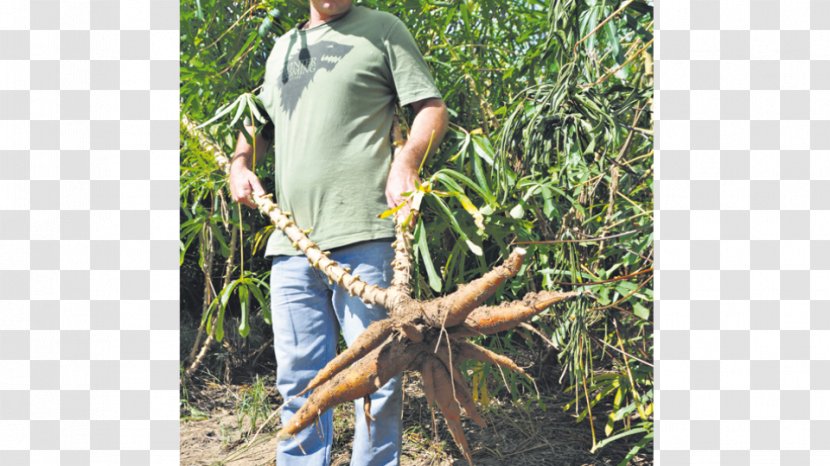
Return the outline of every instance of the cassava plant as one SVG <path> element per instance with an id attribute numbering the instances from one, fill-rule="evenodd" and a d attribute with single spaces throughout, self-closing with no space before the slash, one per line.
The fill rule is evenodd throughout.
<path id="1" fill-rule="evenodd" d="M 492 334 L 514 328 L 554 304 L 578 295 L 578 291 L 544 291 L 527 293 L 522 299 L 491 306 L 483 305 L 503 283 L 520 271 L 526 252 L 523 248 L 515 248 L 505 261 L 479 278 L 458 287 L 454 293 L 428 300 L 412 299 L 411 280 L 412 262 L 410 225 L 415 209 L 408 215 L 396 213 L 392 283 L 388 289 L 368 284 L 332 259 L 314 243 L 292 219 L 290 213 L 282 211 L 269 195 L 253 196 L 258 210 L 291 240 L 294 246 L 308 258 L 309 262 L 330 280 L 371 306 L 383 306 L 388 312 L 388 318 L 373 323 L 344 351 L 323 368 L 297 396 L 312 392 L 300 409 L 277 434 L 279 438 L 291 437 L 312 424 L 322 413 L 338 404 L 363 398 L 367 424 L 371 423 L 370 396 L 393 377 L 405 370 L 420 372 L 425 395 L 430 405 L 435 404 L 444 415 L 451 435 L 467 460 L 472 466 L 472 456 L 459 419 L 462 411 L 477 424 L 486 424 L 475 407 L 472 394 L 458 368 L 465 361 L 487 362 L 527 376 L 525 372 L 509 358 L 469 341 L 470 337 Z M 206 148 L 210 148 L 223 171 L 229 172 L 229 159 L 196 126 L 184 117 L 184 126 Z M 400 138 L 399 126 L 394 125 L 393 134 Z"/>

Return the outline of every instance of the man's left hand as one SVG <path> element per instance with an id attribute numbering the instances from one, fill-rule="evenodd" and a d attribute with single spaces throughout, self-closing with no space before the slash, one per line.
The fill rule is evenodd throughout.
<path id="1" fill-rule="evenodd" d="M 418 177 L 418 167 L 408 163 L 406 158 L 398 156 L 393 162 L 388 175 L 385 192 L 387 203 L 390 208 L 394 208 L 402 203 L 408 203 L 396 214 L 404 216 L 408 215 L 410 209 L 409 200 L 402 194 L 413 192 L 416 188 L 416 180 L 420 181 Z"/>
<path id="2" fill-rule="evenodd" d="M 408 203 L 396 213 L 405 217 L 409 214 L 411 198 L 407 199 L 401 193 L 412 193 L 416 188 L 416 180 L 420 181 L 418 176 L 423 159 L 439 145 L 447 129 L 448 119 L 447 108 L 440 98 L 430 98 L 411 103 L 415 115 L 410 130 L 409 137 L 402 147 L 396 151 L 388 177 L 385 191 L 388 207 L 393 208 L 404 202 Z"/>

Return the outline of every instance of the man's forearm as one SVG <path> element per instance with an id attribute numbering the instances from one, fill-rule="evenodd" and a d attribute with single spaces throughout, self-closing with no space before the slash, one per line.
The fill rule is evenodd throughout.
<path id="1" fill-rule="evenodd" d="M 252 168 L 254 149 L 254 145 L 248 142 L 244 135 L 240 132 L 232 161 L 232 167 L 240 164 L 250 169 Z M 268 149 L 270 142 L 261 133 L 256 135 L 255 139 L 256 153 L 256 159 L 261 160 L 265 155 Z M 254 127 L 246 126 L 246 131 L 250 134 L 254 132 Z"/>
<path id="2" fill-rule="evenodd" d="M 417 171 L 423 158 L 427 156 L 427 149 L 433 152 L 441 142 L 448 125 L 448 119 L 446 107 L 440 99 L 433 99 L 423 103 L 417 111 L 410 129 L 409 137 L 401 150 L 396 157 L 394 163 Z"/>

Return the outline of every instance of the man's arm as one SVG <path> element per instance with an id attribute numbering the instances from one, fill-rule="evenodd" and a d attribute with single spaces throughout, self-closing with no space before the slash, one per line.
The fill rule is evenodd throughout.
<path id="1" fill-rule="evenodd" d="M 427 156 L 426 151 L 430 147 L 430 152 L 434 152 L 440 143 L 448 127 L 448 116 L 446 107 L 443 101 L 437 98 L 433 98 L 411 103 L 415 116 L 410 129 L 409 138 L 394 159 L 387 179 L 386 196 L 389 207 L 393 207 L 404 201 L 400 193 L 413 191 L 422 159 Z M 404 207 L 405 214 L 409 207 Z M 430 146 L 430 138 L 432 142 Z"/>
<path id="2" fill-rule="evenodd" d="M 254 146 L 248 142 L 241 132 L 238 137 L 235 153 L 231 161 L 229 185 L 233 201 L 242 203 L 256 209 L 256 205 L 251 198 L 251 194 L 262 195 L 266 194 L 255 174 L 251 169 L 253 160 Z M 263 160 L 270 143 L 261 133 L 255 136 L 256 154 L 257 160 Z M 251 126 L 245 126 L 247 133 L 251 135 L 255 129 Z"/>

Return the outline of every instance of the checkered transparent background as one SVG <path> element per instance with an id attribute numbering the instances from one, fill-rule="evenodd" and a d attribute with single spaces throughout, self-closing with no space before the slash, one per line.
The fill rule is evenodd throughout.
<path id="1" fill-rule="evenodd" d="M 0 302 L 0 465 L 155 465 L 178 464 L 178 4 L 174 0 L 0 0 Z"/>
<path id="2" fill-rule="evenodd" d="M 178 3 L 170 0 L 0 0 L 0 375 L 0 464 L 176 464 L 178 460 L 178 275 L 177 268 L 178 208 Z M 664 465 L 830 464 L 830 0 L 676 0 L 657 2 L 656 80 L 657 278 L 657 461 Z"/>
<path id="3" fill-rule="evenodd" d="M 657 6 L 656 71 L 656 162 L 657 196 L 656 229 L 659 268 L 655 287 L 659 301 L 657 320 L 657 459 L 661 465 L 830 465 L 830 0 L 686 0 L 660 2 Z"/>

